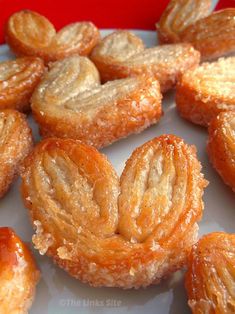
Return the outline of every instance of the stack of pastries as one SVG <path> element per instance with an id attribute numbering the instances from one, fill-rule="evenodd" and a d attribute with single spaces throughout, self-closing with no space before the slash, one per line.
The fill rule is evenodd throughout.
<path id="1" fill-rule="evenodd" d="M 101 39 L 99 31 L 93 23 L 81 22 L 68 25 L 57 32 L 51 22 L 38 13 L 26 10 L 14 13 L 8 20 L 5 30 L 7 44 L 17 56 L 16 60 L 0 62 L 0 198 L 4 197 L 14 179 L 20 174 L 22 179 L 21 194 L 35 230 L 32 240 L 34 247 L 42 254 L 47 254 L 57 264 L 72 276 L 93 286 L 119 287 L 124 289 L 144 287 L 157 283 L 177 270 L 187 267 L 185 283 L 189 299 L 189 305 L 193 313 L 235 313 L 235 235 L 218 232 L 206 235 L 198 241 L 198 223 L 202 217 L 204 205 L 202 198 L 204 190 L 208 183 L 201 171 L 201 166 L 195 146 L 186 144 L 183 139 L 174 135 L 164 134 L 149 141 L 136 149 L 127 161 L 120 179 L 106 156 L 97 150 L 133 133 L 137 133 L 158 122 L 162 116 L 162 99 L 165 92 L 176 88 L 176 105 L 181 117 L 208 128 L 209 137 L 207 151 L 211 162 L 226 184 L 235 191 L 235 58 L 225 56 L 235 51 L 235 8 L 211 13 L 211 0 L 171 0 L 157 25 L 157 29 L 160 45 L 148 49 L 139 37 L 127 30 L 119 30 Z M 0 313 L 27 313 L 31 305 L 40 274 L 31 252 L 12 229 L 3 226 L 0 230 Z M 26 115 L 31 111 L 39 128 L 42 140 L 34 146 L 32 134 Z"/>

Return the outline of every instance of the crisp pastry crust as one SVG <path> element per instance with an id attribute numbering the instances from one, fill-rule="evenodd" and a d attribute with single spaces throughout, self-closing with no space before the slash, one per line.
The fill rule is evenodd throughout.
<path id="1" fill-rule="evenodd" d="M 174 86 L 178 78 L 185 70 L 196 67 L 200 61 L 200 54 L 191 45 L 187 44 L 164 45 L 151 48 L 145 48 L 143 43 L 140 38 L 130 32 L 120 30 L 122 31 L 117 31 L 105 37 L 94 49 L 90 57 L 97 67 L 101 75 L 102 81 L 105 81 L 143 74 L 151 75 L 158 79 L 161 87 L 161 91 L 165 92 Z"/>
<path id="2" fill-rule="evenodd" d="M 44 64 L 42 60 L 38 58 L 32 57 L 23 57 L 15 60 L 9 61 L 4 61 L 0 63 L 0 109 L 16 109 L 20 111 L 28 111 L 30 107 L 29 101 L 33 91 L 39 82 L 44 71 Z"/>
<path id="3" fill-rule="evenodd" d="M 89 22 L 82 22 L 70 24 L 66 26 L 56 33 L 54 26 L 43 16 L 35 12 L 27 10 L 23 10 L 15 13 L 10 17 L 7 23 L 5 34 L 7 42 L 15 54 L 21 56 L 37 56 L 42 58 L 46 63 L 67 57 L 68 56 L 77 54 L 82 55 L 88 55 L 100 39 L 99 31 L 93 23 Z"/>
<path id="4" fill-rule="evenodd" d="M 211 9 L 211 0 L 171 0 L 168 5 L 166 9 L 163 13 L 159 21 L 156 25 L 158 36 L 159 41 L 161 44 L 166 43 L 173 43 L 180 42 L 180 33 L 188 26 L 192 24 L 198 20 L 205 17 L 210 13 Z"/>
<path id="5" fill-rule="evenodd" d="M 34 117 L 39 124 L 42 136 L 47 137 L 54 136 L 64 138 L 72 138 L 81 140 L 98 148 L 108 145 L 115 141 L 132 133 L 141 131 L 150 125 L 157 122 L 162 115 L 161 102 L 162 97 L 158 81 L 151 77 L 140 76 L 109 82 L 100 86 L 98 71 L 92 62 L 86 57 L 73 56 L 57 62 L 53 65 L 33 94 L 31 105 Z"/>
<path id="6" fill-rule="evenodd" d="M 146 286 L 152 283 L 156 283 L 185 264 L 188 252 L 197 237 L 197 221 L 201 218 L 203 207 L 202 194 L 207 182 L 201 173 L 201 166 L 196 157 L 196 147 L 186 145 L 183 140 L 172 135 L 164 135 L 148 142 L 135 150 L 127 162 L 120 180 L 106 157 L 93 148 L 79 141 L 53 138 L 44 140 L 36 146 L 34 150 L 25 161 L 22 173 L 22 196 L 36 230 L 33 240 L 34 245 L 42 253 L 51 256 L 56 263 L 73 276 L 90 285 L 128 288 Z"/>
<path id="7" fill-rule="evenodd" d="M 11 228 L 5 227 L 1 227 L 0 230 L 0 314 L 27 314 L 33 300 L 35 292 L 35 288 L 40 276 L 39 270 L 38 270 L 33 257 L 31 253 L 27 247 L 20 239 Z"/>
<path id="8" fill-rule="evenodd" d="M 187 27 L 180 35 L 181 41 L 190 43 L 201 53 L 201 57 L 203 61 L 213 59 L 235 52 L 235 8 L 230 8 L 215 12 L 210 15 L 209 16 L 199 20 L 193 24 Z"/>
<path id="9" fill-rule="evenodd" d="M 225 58 L 221 58 L 217 62 L 209 63 L 204 63 L 196 69 L 191 71 L 188 71 L 182 76 L 177 85 L 176 92 L 176 104 L 179 112 L 182 117 L 196 124 L 204 126 L 208 126 L 211 120 L 217 116 L 220 112 L 231 110 L 235 110 L 235 84 L 234 80 L 235 72 L 235 57 Z"/>
<path id="10" fill-rule="evenodd" d="M 31 130 L 26 121 L 24 115 L 15 110 L 7 109 L 0 111 L 0 199 L 6 193 L 15 177 L 17 176 L 21 162 L 28 154 L 32 147 L 32 135 Z"/>
<path id="11" fill-rule="evenodd" d="M 235 235 L 222 232 L 216 232 L 203 236 L 193 248 L 189 258 L 189 268 L 186 277 L 185 283 L 188 295 L 190 308 L 194 314 L 231 314 L 235 312 L 235 296 L 234 292 L 235 278 Z"/>
<path id="12" fill-rule="evenodd" d="M 226 184 L 228 184 L 233 190 L 235 193 L 235 111 L 228 112 L 220 113 L 211 123 L 209 129 L 209 138 L 207 148 L 208 154 L 211 161 L 214 167 L 220 175 Z"/>

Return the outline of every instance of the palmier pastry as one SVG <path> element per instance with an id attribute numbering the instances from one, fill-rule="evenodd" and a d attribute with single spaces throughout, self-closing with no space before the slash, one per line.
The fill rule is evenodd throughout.
<path id="1" fill-rule="evenodd" d="M 8 109 L 0 111 L 0 199 L 6 193 L 9 188 L 11 183 L 18 173 L 19 168 L 20 164 L 29 152 L 32 146 L 32 138 L 31 131 L 28 125 L 24 116 L 20 112 L 13 110 Z"/>
<path id="2" fill-rule="evenodd" d="M 82 22 L 70 24 L 62 28 L 57 34 L 53 25 L 43 16 L 35 12 L 24 10 L 14 13 L 8 20 L 6 27 L 6 40 L 10 47 L 16 55 L 23 56 L 39 56 L 46 62 L 58 60 L 74 54 L 84 55 L 88 55 L 99 40 L 100 36 L 99 31 L 93 23 L 89 22 Z"/>
<path id="3" fill-rule="evenodd" d="M 223 111 L 235 110 L 235 83 L 234 79 L 235 75 L 235 57 L 231 57 L 226 59 L 220 59 L 216 62 L 210 63 L 203 63 L 201 66 L 194 70 L 190 70 L 183 74 L 177 85 L 176 92 L 176 103 L 178 110 L 182 117 L 194 123 L 204 126 L 208 126 L 209 122 L 219 113 Z"/>
<path id="4" fill-rule="evenodd" d="M 27 314 L 33 300 L 35 292 L 35 288 L 38 281 L 40 273 L 29 250 L 26 246 L 14 232 L 11 228 L 1 227 L 0 230 L 0 314 Z"/>
<path id="5" fill-rule="evenodd" d="M 174 86 L 178 77 L 186 70 L 194 67 L 198 65 L 200 60 L 200 54 L 191 45 L 187 44 L 164 45 L 151 48 L 145 48 L 142 40 L 133 34 L 127 31 L 117 31 L 105 37 L 94 49 L 91 55 L 91 59 L 96 65 L 100 72 L 102 81 L 105 81 L 139 75 L 145 73 L 152 75 L 159 80 L 162 92 L 166 91 Z"/>
<path id="6" fill-rule="evenodd" d="M 135 132 L 139 132 L 160 119 L 162 113 L 161 106 L 161 95 L 158 81 L 153 78 L 141 76 L 109 82 L 100 86 L 98 72 L 93 63 L 87 57 L 72 56 L 61 61 L 57 61 L 46 75 L 34 93 L 32 99 L 32 109 L 35 119 L 39 123 L 42 136 L 47 137 L 54 136 L 58 137 L 79 139 L 98 148 L 108 145 L 120 138 L 125 137 L 131 133 Z"/>
<path id="7" fill-rule="evenodd" d="M 189 268 L 186 277 L 186 287 L 189 299 L 189 305 L 193 314 L 230 314 L 235 313 L 235 295 L 234 291 L 235 279 L 235 235 L 222 232 L 217 232 L 206 235 L 200 239 L 198 243 L 194 245 L 189 259 Z"/>
<path id="8" fill-rule="evenodd" d="M 185 144 L 183 140 L 172 135 L 164 135 L 148 142 L 135 150 L 127 162 L 120 180 L 106 157 L 94 148 L 76 140 L 54 138 L 43 140 L 25 160 L 22 176 L 22 196 L 36 230 L 33 240 L 34 245 L 42 254 L 46 253 L 61 267 L 75 277 L 94 286 L 104 286 L 128 288 L 144 286 L 158 282 L 162 278 L 185 265 L 187 255 L 197 236 L 197 221 L 201 218 L 203 206 L 202 198 L 203 190 L 207 183 L 200 172 L 201 166 L 196 157 L 195 148 Z"/>
<path id="9" fill-rule="evenodd" d="M 211 0 L 171 0 L 168 5 L 166 9 L 163 13 L 158 24 L 156 24 L 158 34 L 158 38 L 161 43 L 173 43 L 180 42 L 180 33 L 188 26 L 192 24 L 198 20 L 205 17 L 210 13 L 211 5 Z"/>
<path id="10" fill-rule="evenodd" d="M 209 129 L 209 139 L 207 148 L 208 150 L 209 157 L 213 165 L 223 179 L 225 183 L 232 187 L 232 188 L 235 193 L 235 111 L 220 113 L 211 123 Z"/>
<path id="11" fill-rule="evenodd" d="M 44 65 L 42 60 L 38 58 L 32 57 L 25 57 L 23 58 L 19 58 L 15 60 L 9 61 L 4 61 L 0 63 L 0 109 L 16 109 L 20 111 L 28 111 L 30 108 L 29 100 L 44 71 Z"/>
<path id="12" fill-rule="evenodd" d="M 229 8 L 219 11 L 215 12 L 210 15 L 209 16 L 199 20 L 194 23 L 186 28 L 180 35 L 181 41 L 190 43 L 201 53 L 202 61 L 213 59 L 235 52 L 235 8 Z"/>

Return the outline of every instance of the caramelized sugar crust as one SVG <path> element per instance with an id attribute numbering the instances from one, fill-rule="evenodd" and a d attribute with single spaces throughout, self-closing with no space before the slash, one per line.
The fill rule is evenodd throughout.
<path id="1" fill-rule="evenodd" d="M 220 113 L 211 123 L 209 129 L 209 138 L 207 148 L 208 153 L 211 161 L 214 167 L 220 175 L 226 184 L 228 184 L 233 190 L 235 193 L 235 111 L 228 112 Z"/>
<path id="2" fill-rule="evenodd" d="M 115 141 L 132 133 L 141 131 L 150 125 L 157 122 L 162 115 L 161 102 L 162 97 L 158 81 L 151 77 L 141 76 L 117 80 L 100 85 L 99 76 L 97 69 L 89 59 L 84 57 L 74 56 L 57 62 L 53 64 L 49 72 L 46 73 L 41 83 L 34 92 L 32 99 L 32 109 L 34 117 L 40 126 L 41 134 L 45 137 L 57 136 L 57 137 L 78 139 L 99 148 L 110 144 Z"/>
<path id="3" fill-rule="evenodd" d="M 217 62 L 209 63 L 204 63 L 199 67 L 194 70 L 187 71 L 178 82 L 176 90 L 176 104 L 179 112 L 182 117 L 194 123 L 204 126 L 208 126 L 211 120 L 216 117 L 219 113 L 224 111 L 235 110 L 235 57 L 225 58 L 221 58 Z"/>
<path id="4" fill-rule="evenodd" d="M 0 230 L 0 298 L 0 314 L 27 314 L 33 300 L 35 292 L 35 288 L 40 276 L 39 270 L 38 270 L 33 257 L 31 253 L 27 247 L 20 239 L 11 228 L 5 227 L 1 227 Z"/>
<path id="5" fill-rule="evenodd" d="M 117 79 L 143 74 L 147 74 L 155 77 L 159 82 L 161 87 L 161 91 L 165 92 L 173 87 L 179 77 L 185 70 L 196 67 L 200 61 L 200 54 L 189 44 L 181 44 L 157 46 L 152 48 L 146 48 L 140 38 L 128 31 L 117 31 L 103 38 L 100 43 L 92 50 L 91 58 L 97 67 L 100 73 L 102 81 Z"/>
<path id="6" fill-rule="evenodd" d="M 229 8 L 219 11 L 215 12 L 208 16 L 202 19 L 200 19 L 191 25 L 186 28 L 180 35 L 180 40 L 183 42 L 187 42 L 192 44 L 196 50 L 200 51 L 201 55 L 203 61 L 210 60 L 235 52 L 235 8 Z"/>
<path id="7" fill-rule="evenodd" d="M 196 150 L 194 146 L 189 146 L 181 139 L 172 135 L 163 135 L 148 142 L 136 149 L 128 160 L 120 180 L 107 158 L 92 147 L 81 142 L 70 139 L 47 139 L 38 144 L 25 162 L 22 174 L 22 197 L 29 212 L 36 231 L 33 240 L 34 245 L 42 253 L 51 256 L 55 262 L 73 276 L 93 286 L 103 286 L 129 288 L 137 288 L 158 282 L 163 278 L 184 265 L 189 251 L 197 238 L 197 221 L 201 218 L 203 207 L 202 195 L 207 182 L 201 173 L 201 166 L 196 157 Z"/>
<path id="8" fill-rule="evenodd" d="M 189 258 L 189 268 L 186 277 L 185 283 L 188 295 L 190 308 L 194 314 L 206 313 L 211 314 L 231 314 L 235 312 L 235 297 L 234 293 L 235 271 L 235 235 L 222 232 L 215 232 L 202 237 L 196 245 L 194 245 Z"/>
<path id="9" fill-rule="evenodd" d="M 23 57 L 15 60 L 9 61 L 4 61 L 0 63 L 0 109 L 16 109 L 24 112 L 29 111 L 30 107 L 30 98 L 35 88 L 40 81 L 41 77 L 45 70 L 43 62 L 41 59 L 33 57 Z"/>
<path id="10" fill-rule="evenodd" d="M 33 142 L 31 129 L 28 125 L 24 115 L 15 110 L 8 109 L 0 111 L 0 198 L 3 197 L 8 190 L 13 180 L 17 177 L 19 170 L 20 165 L 23 160 L 28 154 L 32 147 Z"/>
<path id="11" fill-rule="evenodd" d="M 180 36 L 181 32 L 189 26 L 202 18 L 206 17 L 210 13 L 212 1 L 210 0 L 171 0 L 168 5 L 166 9 L 163 13 L 159 21 L 156 25 L 159 40 L 161 44 L 175 43 L 180 42 Z"/>
<path id="12" fill-rule="evenodd" d="M 58 32 L 57 32 L 52 24 L 43 16 L 35 12 L 27 10 L 23 10 L 15 13 L 8 20 L 5 34 L 7 42 L 15 54 L 19 56 L 37 56 L 42 58 L 46 63 L 67 57 L 68 56 L 77 54 L 82 55 L 88 55 L 100 39 L 99 31 L 93 23 L 89 22 L 80 22 L 67 25 Z"/>

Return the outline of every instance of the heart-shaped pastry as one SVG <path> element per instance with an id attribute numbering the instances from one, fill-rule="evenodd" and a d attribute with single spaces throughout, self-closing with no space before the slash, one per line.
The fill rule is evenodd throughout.
<path id="1" fill-rule="evenodd" d="M 35 12 L 27 10 L 23 10 L 15 13 L 8 20 L 5 34 L 7 43 L 16 55 L 25 56 L 39 56 L 46 62 L 53 61 L 64 58 L 71 55 L 88 55 L 100 39 L 99 31 L 93 23 L 89 22 L 82 22 L 70 24 L 66 26 L 56 33 L 54 26 L 43 16 Z"/>
<path id="2" fill-rule="evenodd" d="M 196 147 L 186 145 L 183 140 L 172 135 L 164 135 L 148 142 L 135 150 L 127 162 L 120 180 L 106 157 L 100 153 L 96 149 L 81 142 L 69 139 L 47 139 L 38 144 L 30 156 L 26 158 L 22 172 L 22 196 L 36 230 L 33 240 L 34 245 L 42 254 L 46 253 L 61 267 L 77 278 L 94 286 L 107 286 L 127 288 L 146 286 L 160 281 L 160 279 L 180 268 L 185 264 L 190 247 L 196 240 L 198 227 L 197 222 L 201 218 L 203 207 L 202 194 L 207 182 L 201 173 L 201 166 L 196 157 Z"/>
<path id="3" fill-rule="evenodd" d="M 194 67 L 198 65 L 200 61 L 200 54 L 189 44 L 162 45 L 151 48 L 145 48 L 142 40 L 130 32 L 126 31 L 117 31 L 105 37 L 94 49 L 90 57 L 97 67 L 101 75 L 102 80 L 105 81 L 139 75 L 144 73 L 153 76 L 160 81 L 159 82 L 163 93 L 174 86 L 179 76 L 186 70 Z"/>
<path id="4" fill-rule="evenodd" d="M 44 71 L 44 65 L 42 60 L 38 58 L 32 57 L 24 57 L 9 61 L 4 61 L 0 63 L 0 109 L 16 109 L 20 111 L 28 111 L 30 107 L 29 101 L 33 91 L 39 82 Z"/>
<path id="5" fill-rule="evenodd" d="M 32 137 L 32 133 L 23 114 L 22 114 L 17 111 L 8 109 L 0 111 L 0 199 L 7 192 L 12 182 L 17 175 L 19 171 L 20 164 L 27 155 L 31 149 L 33 142 Z"/>
<path id="6" fill-rule="evenodd" d="M 111 144 L 113 142 L 134 132 L 139 132 L 159 120 L 162 114 L 161 105 L 161 101 L 162 97 L 158 81 L 150 77 L 141 76 L 113 81 L 100 86 L 99 74 L 93 63 L 86 57 L 73 56 L 57 62 L 53 64 L 49 72 L 45 74 L 44 78 L 35 91 L 32 98 L 32 109 L 34 117 L 40 126 L 41 134 L 45 137 L 55 136 L 58 137 L 79 139 L 98 148 Z"/>
<path id="7" fill-rule="evenodd" d="M 183 74 L 177 85 L 176 92 L 176 104 L 179 112 L 182 117 L 194 123 L 205 126 L 208 126 L 211 120 L 217 116 L 221 112 L 231 110 L 235 110 L 235 57 L 231 57 L 225 59 L 221 58 L 217 62 L 209 63 L 204 63 L 199 67 L 194 70 L 190 70 Z"/>
<path id="8" fill-rule="evenodd" d="M 216 232 L 204 236 L 193 248 L 189 260 L 189 268 L 186 277 L 186 287 L 189 299 L 189 305 L 193 314 L 206 313 L 230 314 L 235 313 L 235 295 L 234 291 L 235 279 L 235 235 L 222 232 Z"/>
<path id="9" fill-rule="evenodd" d="M 200 19 L 182 31 L 180 35 L 180 41 L 185 42 L 191 43 L 201 54 L 202 61 L 213 59 L 235 52 L 235 8 L 229 8 L 219 11 L 215 12 L 208 16 L 202 19 Z"/>
<path id="10" fill-rule="evenodd" d="M 211 122 L 208 130 L 209 132 L 209 138 L 207 148 L 210 160 L 215 168 L 223 179 L 225 183 L 232 187 L 232 188 L 235 193 L 235 111 L 230 111 L 221 113 Z"/>
<path id="11" fill-rule="evenodd" d="M 11 314 L 15 313 L 23 314 L 27 314 L 33 300 L 35 292 L 35 288 L 40 276 L 40 274 L 35 263 L 34 259 L 26 245 L 22 242 L 12 229 L 5 227 L 1 227 L 0 230 L 0 314 Z"/>
<path id="12" fill-rule="evenodd" d="M 180 42 L 180 33 L 188 26 L 192 24 L 198 20 L 205 17 L 210 13 L 211 7 L 211 0 L 171 0 L 168 5 L 166 9 L 163 13 L 159 21 L 156 25 L 158 36 L 160 43 L 173 43 Z"/>

